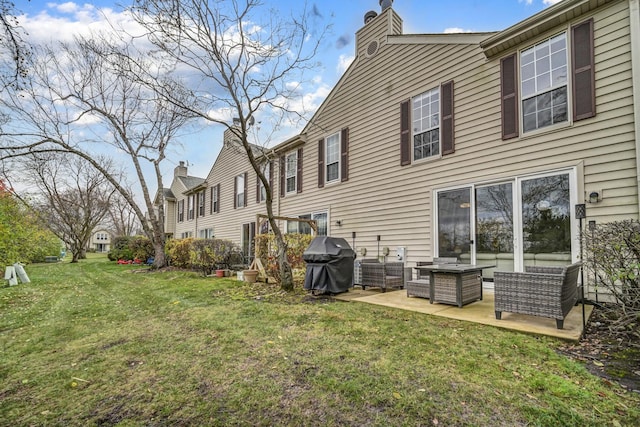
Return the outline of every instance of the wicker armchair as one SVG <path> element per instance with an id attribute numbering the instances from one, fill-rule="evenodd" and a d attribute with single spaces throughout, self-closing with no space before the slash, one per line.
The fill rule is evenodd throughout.
<path id="1" fill-rule="evenodd" d="M 382 263 L 374 261 L 363 260 L 361 265 L 362 277 L 361 284 L 363 291 L 367 286 L 372 287 L 380 287 L 384 293 L 389 288 L 395 288 L 402 289 L 404 286 L 404 263 L 400 262 L 394 262 Z"/>
<path id="2" fill-rule="evenodd" d="M 407 297 L 416 296 L 414 297 L 430 298 L 430 289 L 429 285 L 430 281 L 430 274 L 424 270 L 417 270 L 417 276 L 415 280 L 408 280 L 406 284 Z M 421 266 L 437 264 L 454 264 L 458 262 L 457 258 L 453 257 L 442 257 L 438 258 L 434 258 L 433 262 L 429 261 L 417 261 L 416 266 Z"/>
<path id="3" fill-rule="evenodd" d="M 578 297 L 577 281 L 581 265 L 581 262 L 564 267 L 525 266 L 525 273 L 513 272 L 504 272 L 496 271 L 494 275 L 495 297 L 495 313 L 496 319 L 500 320 L 503 311 L 556 319 L 557 329 L 562 329 L 564 319 L 576 302 Z"/>

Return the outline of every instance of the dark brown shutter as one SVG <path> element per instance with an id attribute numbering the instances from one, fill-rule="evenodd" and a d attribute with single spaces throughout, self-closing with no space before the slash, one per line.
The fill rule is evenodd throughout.
<path id="1" fill-rule="evenodd" d="M 573 119 L 576 121 L 596 116 L 595 98 L 594 46 L 593 18 L 572 27 L 572 63 L 573 85 Z"/>
<path id="2" fill-rule="evenodd" d="M 323 189 L 324 185 L 324 139 L 320 139 L 318 142 L 318 187 Z"/>
<path id="3" fill-rule="evenodd" d="M 453 92 L 454 84 L 452 80 L 443 84 L 441 88 L 441 104 L 442 108 L 441 115 L 442 154 L 445 155 L 451 154 L 455 152 L 454 131 L 454 105 Z"/>
<path id="4" fill-rule="evenodd" d="M 515 53 L 508 57 L 502 58 L 500 63 L 501 69 L 501 105 L 502 139 L 505 140 L 518 137 L 519 133 L 517 83 L 517 66 L 516 55 Z"/>
<path id="5" fill-rule="evenodd" d="M 341 131 L 341 181 L 343 182 L 348 181 L 349 177 L 349 165 L 348 161 L 349 149 L 349 128 L 343 128 Z"/>
<path id="6" fill-rule="evenodd" d="M 411 164 L 411 136 L 410 121 L 411 123 L 410 114 L 410 100 L 402 101 L 400 108 L 400 126 L 401 130 L 400 141 L 400 146 L 401 166 L 407 165 Z"/>
<path id="7" fill-rule="evenodd" d="M 248 204 L 248 172 L 245 172 L 244 175 L 244 187 L 243 206 L 247 206 Z"/>
<path id="8" fill-rule="evenodd" d="M 280 165 L 279 170 L 280 168 L 280 195 L 281 197 L 285 197 L 286 187 L 285 189 L 286 179 L 286 163 L 285 156 L 281 156 L 279 160 Z"/>
<path id="9" fill-rule="evenodd" d="M 237 207 L 237 193 L 237 176 L 234 176 L 233 181 L 234 179 L 234 198 L 233 196 L 234 202 L 234 209 L 238 208 Z"/>
<path id="10" fill-rule="evenodd" d="M 302 191 L 302 181 L 303 153 L 303 148 L 299 148 L 297 151 L 297 168 L 296 187 L 297 193 L 301 193 Z"/>

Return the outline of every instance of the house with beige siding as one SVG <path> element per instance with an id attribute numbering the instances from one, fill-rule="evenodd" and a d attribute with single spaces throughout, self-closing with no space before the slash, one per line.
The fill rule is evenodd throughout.
<path id="1" fill-rule="evenodd" d="M 269 158 L 278 216 L 317 219 L 322 234 L 346 238 L 361 256 L 394 259 L 400 254 L 407 266 L 436 257 L 456 257 L 463 262 L 496 264 L 498 270 L 519 271 L 529 264 L 568 264 L 580 258 L 578 205 L 586 205 L 584 224 L 639 217 L 640 77 L 640 0 L 565 0 L 500 32 L 490 33 L 438 34 L 404 34 L 401 17 L 390 7 L 366 14 L 363 26 L 356 34 L 355 60 L 300 135 L 271 149 Z M 212 202 L 218 200 L 218 212 L 210 206 L 198 224 L 214 229 L 212 234 L 242 243 L 246 250 L 255 230 L 255 215 L 262 210 L 256 178 L 243 154 L 226 143 L 200 190 Z M 310 231 L 294 220 L 282 223 L 287 231 Z"/>
<path id="2" fill-rule="evenodd" d="M 204 184 L 205 180 L 202 178 L 188 175 L 188 166 L 181 160 L 174 170 L 174 176 L 170 187 L 162 189 L 162 198 L 159 191 L 156 195 L 155 204 L 163 203 L 165 236 L 168 238 L 177 238 L 198 237 L 198 233 L 197 220 L 201 211 L 199 209 L 204 190 Z"/>
<path id="3" fill-rule="evenodd" d="M 105 253 L 110 251 L 111 247 L 111 234 L 108 230 L 100 228 L 94 231 L 91 236 L 89 244 L 87 249 L 99 253 Z"/>

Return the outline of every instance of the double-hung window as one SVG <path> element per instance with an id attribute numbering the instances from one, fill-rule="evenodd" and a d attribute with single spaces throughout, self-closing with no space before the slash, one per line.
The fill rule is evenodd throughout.
<path id="1" fill-rule="evenodd" d="M 235 208 L 238 208 L 246 206 L 246 172 L 235 177 L 235 183 L 234 181 L 235 191 L 235 195 L 234 202 Z"/>
<path id="2" fill-rule="evenodd" d="M 198 216 L 202 217 L 203 216 L 205 215 L 205 192 L 204 190 L 198 193 L 197 192 L 198 206 Z"/>
<path id="3" fill-rule="evenodd" d="M 595 93 L 594 41 L 594 27 L 593 18 L 570 27 L 571 31 L 563 31 L 511 55 L 501 58 L 500 65 L 502 140 L 519 137 L 520 133 L 526 133 L 563 123 L 574 122 L 596 116 Z"/>
<path id="4" fill-rule="evenodd" d="M 286 193 L 293 193 L 297 191 L 297 169 L 298 159 L 297 150 L 286 155 L 285 159 L 286 169 Z"/>
<path id="5" fill-rule="evenodd" d="M 568 121 L 568 92 L 567 88 L 568 84 L 567 34 L 564 32 L 522 51 L 520 55 L 520 66 L 522 109 L 522 127 L 524 133 L 563 122 Z"/>
<path id="6" fill-rule="evenodd" d="M 266 180 L 269 184 L 270 188 L 273 189 L 272 175 L 273 173 L 273 162 L 268 162 L 262 165 L 262 171 Z M 266 201 L 267 196 L 266 192 L 266 188 L 261 179 L 257 175 L 257 197 L 256 201 L 259 203 Z"/>
<path id="7" fill-rule="evenodd" d="M 194 218 L 194 208 L 195 210 L 194 203 L 194 195 L 192 194 L 188 196 L 187 201 L 188 206 L 187 209 L 187 220 L 193 220 Z"/>
<path id="8" fill-rule="evenodd" d="M 349 180 L 349 166 L 348 162 L 349 154 L 349 128 L 345 127 L 339 131 L 324 138 L 318 141 L 318 188 L 324 187 L 325 183 L 344 182 Z"/>
<path id="9" fill-rule="evenodd" d="M 438 87 L 421 94 L 412 99 L 412 117 L 413 139 L 413 156 L 414 160 L 418 160 L 440 155 L 440 88 Z"/>
<path id="10" fill-rule="evenodd" d="M 218 184 L 211 187 L 210 193 L 211 191 L 210 213 L 216 213 L 220 212 L 220 184 Z"/>
<path id="11" fill-rule="evenodd" d="M 183 222 L 184 220 L 184 199 L 183 199 L 179 201 L 177 205 L 178 213 L 178 222 Z"/>
<path id="12" fill-rule="evenodd" d="M 438 86 L 402 102 L 400 106 L 400 166 L 410 165 L 414 161 L 448 155 L 455 153 L 454 110 L 454 82 L 453 80 L 442 83 Z"/>
<path id="13" fill-rule="evenodd" d="M 326 168 L 325 175 L 325 182 L 329 183 L 339 181 L 340 179 L 340 133 L 338 132 L 326 138 L 325 161 Z"/>

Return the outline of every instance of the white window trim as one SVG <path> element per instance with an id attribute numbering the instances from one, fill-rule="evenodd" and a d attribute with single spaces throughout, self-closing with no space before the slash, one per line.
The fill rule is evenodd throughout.
<path id="1" fill-rule="evenodd" d="M 324 181 L 325 185 L 329 185 L 341 182 L 341 172 L 342 162 L 341 143 L 342 145 L 341 137 L 341 133 L 342 132 L 338 131 L 324 138 Z M 337 162 L 332 162 L 332 164 L 337 163 L 337 177 L 329 181 L 328 172 L 329 160 L 328 139 L 336 137 L 337 141 Z"/>
<path id="2" fill-rule="evenodd" d="M 285 188 L 285 194 L 290 195 L 288 194 L 293 194 L 297 193 L 297 172 L 298 158 L 298 154 L 297 149 L 285 155 L 285 180 L 284 184 Z M 288 190 L 288 184 L 289 178 L 293 178 L 294 185 L 293 186 L 293 190 Z M 293 156 L 295 158 L 295 162 L 292 162 L 294 165 L 291 172 L 289 165 L 290 165 L 289 158 Z M 289 173 L 292 172 L 292 174 Z"/>
<path id="3" fill-rule="evenodd" d="M 235 203 L 236 207 L 237 208 L 247 207 L 247 203 L 245 191 L 245 174 L 243 173 L 236 176 L 235 179 L 236 194 L 233 196 L 237 199 Z M 239 196 L 242 195 L 242 204 L 239 203 Z"/>
<path id="4" fill-rule="evenodd" d="M 258 180 L 260 181 L 259 190 L 259 202 L 261 203 L 266 201 L 266 188 L 262 180 Z M 262 171 L 268 183 L 271 179 L 270 174 L 270 162 L 266 162 L 264 166 Z M 264 193 L 264 198 L 263 195 L 263 191 Z"/>
<path id="5" fill-rule="evenodd" d="M 516 56 L 517 64 L 517 76 L 518 116 L 519 138 L 524 139 L 557 130 L 558 129 L 572 126 L 573 122 L 573 100 L 572 91 L 573 85 L 571 67 L 571 59 L 572 47 L 571 32 L 569 27 L 563 30 L 539 39 L 535 42 L 522 49 L 519 49 Z M 522 73 L 521 56 L 523 51 L 533 48 L 537 45 L 564 33 L 566 37 L 566 52 L 567 80 L 565 85 L 567 89 L 567 121 L 557 123 L 524 132 L 524 116 L 523 101 L 524 99 L 522 91 Z M 563 86 L 552 87 L 547 91 L 551 91 Z M 539 94 L 527 97 L 526 99 L 539 95 Z"/>
<path id="6" fill-rule="evenodd" d="M 410 145 L 412 162 L 422 162 L 442 158 L 442 112 L 441 97 L 442 85 L 438 85 L 420 93 L 412 97 L 411 98 L 410 106 L 411 116 L 411 143 Z M 420 158 L 419 159 L 415 158 L 415 136 L 435 129 L 435 127 L 430 127 L 432 128 L 418 130 L 414 125 L 415 114 L 414 113 L 414 102 L 417 97 L 423 96 L 434 91 L 438 91 L 438 126 L 437 124 L 438 132 L 438 155 L 432 155 Z"/>

